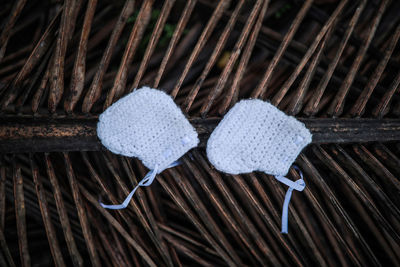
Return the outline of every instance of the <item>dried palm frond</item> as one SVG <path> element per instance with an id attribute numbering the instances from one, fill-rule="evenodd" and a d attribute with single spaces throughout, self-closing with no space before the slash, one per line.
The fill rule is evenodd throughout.
<path id="1" fill-rule="evenodd" d="M 400 51 L 398 43 L 400 35 L 400 1 L 294 0 L 209 1 L 205 0 L 126 1 L 68 0 L 37 1 L 16 0 L 1 2 L 0 55 L 0 260 L 0 266 L 87 266 L 148 266 L 301 265 L 338 266 L 400 265 L 400 118 Z M 306 148 L 296 161 L 304 173 L 307 185 L 303 193 L 295 193 L 290 208 L 290 231 L 287 236 L 280 233 L 281 206 L 286 188 L 266 174 L 257 172 L 243 175 L 226 175 L 215 170 L 207 160 L 204 144 L 222 116 L 239 100 L 248 97 L 264 99 L 302 120 L 313 133 L 313 144 Z M 127 209 L 111 211 L 100 208 L 99 199 L 118 204 L 147 172 L 139 160 L 115 155 L 102 148 L 96 137 L 96 123 L 99 114 L 117 100 L 141 85 L 159 88 L 172 96 L 199 132 L 201 145 L 184 156 L 182 165 L 162 172 L 151 187 L 139 189 Z M 288 177 L 295 179 L 296 172 L 292 170 Z"/>

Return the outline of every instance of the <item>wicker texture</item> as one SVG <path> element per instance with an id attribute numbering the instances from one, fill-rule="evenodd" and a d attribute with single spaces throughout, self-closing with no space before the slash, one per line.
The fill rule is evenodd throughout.
<path id="1" fill-rule="evenodd" d="M 400 266 L 400 260 L 400 183 L 400 98 L 398 93 L 400 81 L 399 45 L 400 31 L 400 1 L 334 0 L 262 0 L 240 1 L 179 0 L 107 1 L 87 0 L 43 1 L 2 1 L 0 13 L 0 178 L 0 266 L 155 266 Z M 293 194 L 289 211 L 290 233 L 286 237 L 280 233 L 280 216 L 286 188 L 267 174 L 260 172 L 237 175 L 228 175 L 218 171 L 208 162 L 204 147 L 210 134 L 230 108 L 242 99 L 265 99 L 284 112 L 305 123 L 313 135 L 312 143 L 301 152 L 295 161 L 303 172 L 307 186 L 301 194 Z M 96 135 L 97 116 L 119 99 L 143 86 L 161 89 L 170 95 L 199 133 L 200 145 L 182 157 L 182 165 L 161 172 L 150 188 L 139 189 L 125 211 L 106 211 L 99 204 L 99 199 L 108 203 L 120 203 L 148 170 L 138 159 L 115 155 L 102 149 Z M 300 177 L 291 168 L 287 177 L 294 181 Z"/>

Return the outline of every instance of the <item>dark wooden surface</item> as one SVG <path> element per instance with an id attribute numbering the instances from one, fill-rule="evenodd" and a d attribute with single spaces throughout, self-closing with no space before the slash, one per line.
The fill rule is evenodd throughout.
<path id="1" fill-rule="evenodd" d="M 255 0 L 251 1 L 173 0 L 114 1 L 82 0 L 37 1 L 2 1 L 0 12 L 0 179 L 0 266 L 148 266 L 277 266 L 400 266 L 400 144 L 399 140 L 400 86 L 400 1 L 378 0 Z M 139 189 L 125 210 L 111 211 L 103 209 L 98 202 L 120 204 L 129 192 L 148 171 L 139 159 L 120 156 L 103 149 L 96 136 L 97 114 L 134 89 L 142 86 L 157 88 L 171 95 L 199 132 L 202 148 L 222 116 L 240 99 L 255 98 L 269 101 L 286 113 L 301 119 L 313 133 L 313 142 L 295 161 L 303 172 L 307 186 L 303 192 L 293 192 L 289 213 L 289 235 L 280 234 L 282 205 L 287 189 L 269 175 L 259 172 L 237 175 L 228 175 L 218 171 L 209 163 L 205 149 L 195 149 L 183 157 L 181 166 L 164 170 L 149 187 Z M 293 168 L 287 176 L 297 180 L 297 172 Z"/>
<path id="2" fill-rule="evenodd" d="M 103 149 L 97 137 L 96 132 L 97 117 L 81 117 L 75 118 L 63 117 L 50 119 L 47 117 L 20 117 L 9 116 L 5 117 L 0 117 L 0 153 L 17 153 L 29 151 L 34 152 L 75 151 L 97 151 Z M 313 134 L 313 139 L 312 143 L 316 144 L 333 143 L 350 143 L 377 142 L 400 141 L 400 119 L 359 119 L 333 118 L 319 119 L 299 118 Z M 220 120 L 220 118 L 210 118 L 204 119 L 198 118 L 189 119 L 197 131 L 200 139 L 200 147 L 205 147 L 207 141 L 209 136 Z"/>

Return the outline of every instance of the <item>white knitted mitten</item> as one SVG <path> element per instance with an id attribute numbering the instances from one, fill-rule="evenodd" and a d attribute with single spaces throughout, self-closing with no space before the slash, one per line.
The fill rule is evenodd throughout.
<path id="1" fill-rule="evenodd" d="M 308 129 L 301 122 L 290 116 L 288 116 L 271 104 L 260 100 L 252 99 L 254 100 L 243 100 L 236 104 L 225 116 L 210 136 L 207 146 L 207 155 L 210 161 L 218 170 L 232 174 L 248 173 L 254 171 L 262 171 L 268 174 L 275 175 L 286 175 L 290 167 L 304 147 L 311 142 L 312 137 Z"/>
<path id="2" fill-rule="evenodd" d="M 127 95 L 119 100 L 107 109 L 100 115 L 97 127 L 97 133 L 103 145 L 111 151 L 117 154 L 132 157 L 138 157 L 146 167 L 153 170 L 157 165 L 157 173 L 161 172 L 169 165 L 178 159 L 193 147 L 196 147 L 199 141 L 197 133 L 170 96 L 159 90 L 143 87 Z"/>
<path id="3" fill-rule="evenodd" d="M 259 100 L 242 100 L 233 107 L 225 116 L 210 136 L 207 146 L 207 155 L 210 162 L 219 170 L 231 174 L 248 173 L 254 171 L 261 171 L 275 176 L 275 178 L 289 187 L 285 197 L 282 212 L 282 233 L 288 233 L 288 207 L 293 190 L 302 191 L 305 187 L 302 172 L 295 165 L 295 169 L 299 171 L 301 179 L 294 182 L 284 176 L 303 148 L 311 142 L 312 138 L 311 134 L 304 124 L 294 118 L 285 114 L 274 106 L 266 102 Z"/>
<path id="4" fill-rule="evenodd" d="M 103 145 L 111 151 L 117 154 L 132 157 L 138 157 L 150 171 L 129 194 L 122 204 L 116 205 L 106 205 L 100 203 L 104 208 L 113 209 L 119 209 L 126 208 L 137 189 L 142 186 L 150 186 L 154 180 L 156 175 L 165 169 L 173 167 L 179 164 L 177 160 L 193 147 L 196 147 L 199 141 L 197 133 L 170 96 L 159 90 L 143 87 L 142 89 L 138 89 L 119 100 L 107 109 L 100 115 L 97 127 L 97 134 Z"/>

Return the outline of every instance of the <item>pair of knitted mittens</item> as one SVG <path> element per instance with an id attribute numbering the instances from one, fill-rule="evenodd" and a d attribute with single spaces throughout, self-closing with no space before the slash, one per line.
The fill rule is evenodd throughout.
<path id="1" fill-rule="evenodd" d="M 311 135 L 308 129 L 300 122 L 293 117 L 288 116 L 269 103 L 255 100 L 243 100 L 236 104 L 225 116 L 210 136 L 207 146 L 207 156 L 216 169 L 229 174 L 236 174 L 260 171 L 273 175 L 280 181 L 289 186 L 284 202 L 282 218 L 282 232 L 287 234 L 287 218 L 288 206 L 293 189 L 300 191 L 304 190 L 305 184 L 302 178 L 294 182 L 284 177 L 302 149 L 311 142 Z M 197 133 L 170 96 L 161 91 L 145 87 L 133 92 L 116 102 L 100 115 L 97 130 L 98 135 L 103 145 L 114 153 L 132 157 L 137 157 L 151 170 L 134 189 L 121 205 L 107 205 L 101 204 L 104 208 L 115 209 L 125 208 L 128 204 L 136 190 L 141 186 L 149 186 L 157 174 L 168 168 L 173 167 L 179 164 L 178 159 L 192 148 L 196 147 L 199 141 Z"/>

